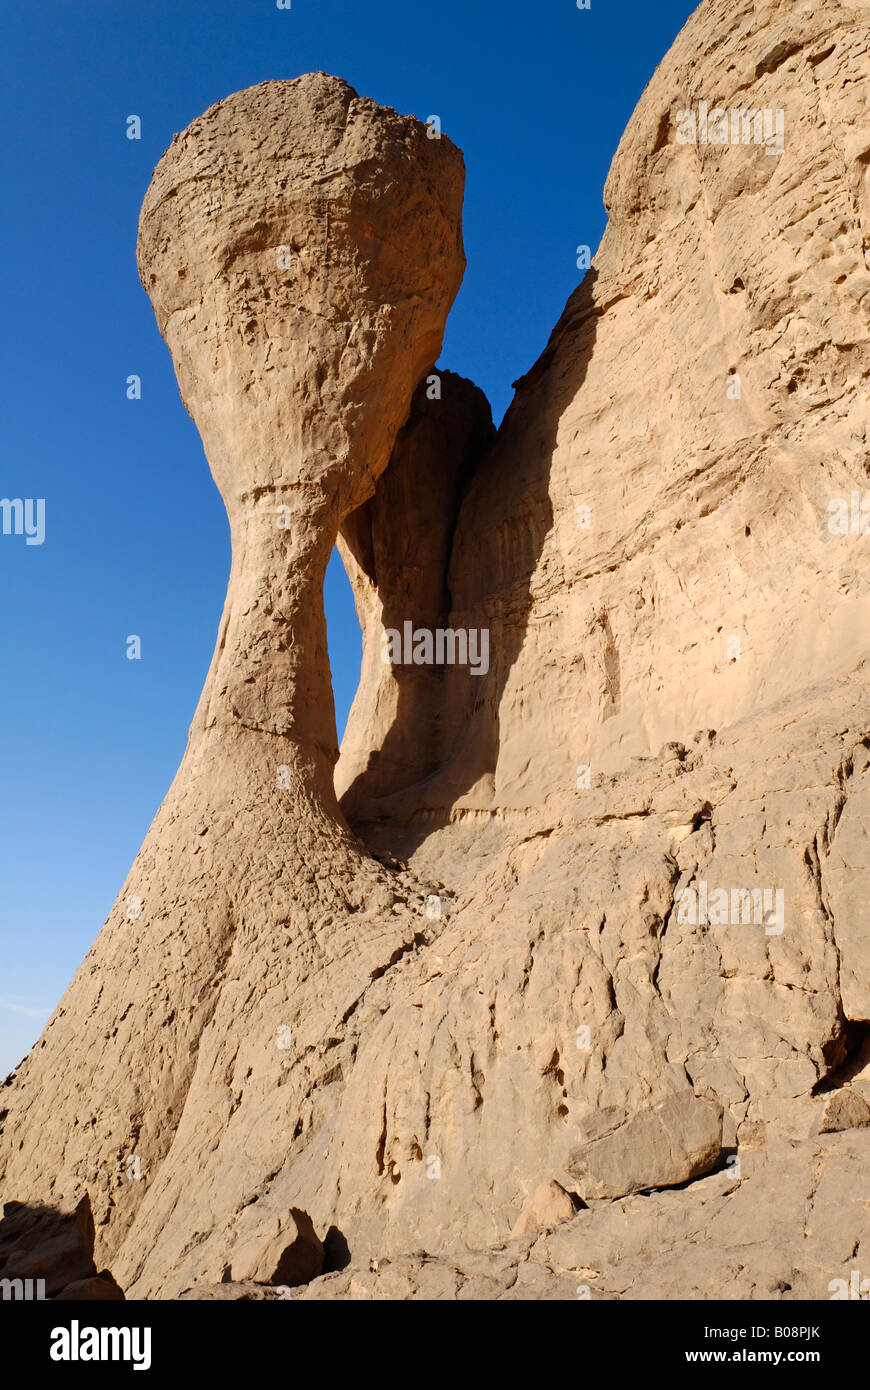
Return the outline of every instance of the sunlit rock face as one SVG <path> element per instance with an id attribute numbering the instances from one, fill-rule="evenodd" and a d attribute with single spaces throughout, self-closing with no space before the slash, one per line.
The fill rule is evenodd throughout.
<path id="1" fill-rule="evenodd" d="M 330 1263 L 345 1240 L 350 1270 L 309 1283 L 305 1296 L 534 1297 L 735 1297 L 825 1298 L 868 1232 L 870 1013 L 864 903 L 868 864 L 867 459 L 868 5 L 707 1 L 690 20 L 648 85 L 618 149 L 604 194 L 610 220 L 600 249 L 494 438 L 485 401 L 468 381 L 432 367 L 461 270 L 461 158 L 447 140 L 319 75 L 242 92 L 196 121 L 161 161 L 143 207 L 139 265 L 231 520 L 234 565 L 219 640 L 184 762 L 107 923 L 38 1046 L 4 1093 L 0 1167 L 10 1197 L 90 1194 L 112 1273 L 133 1296 L 258 1285 L 300 1253 Z M 363 673 L 338 768 L 321 599 L 324 566 L 338 535 L 364 630 Z M 404 627 L 488 635 L 487 665 L 383 660 Z M 136 1153 L 144 1176 L 130 1182 L 123 1160 Z"/>
<path id="2" fill-rule="evenodd" d="M 325 568 L 343 518 L 369 498 L 410 409 L 413 389 L 439 353 L 445 320 L 464 270 L 460 220 L 465 168 L 458 150 L 417 121 L 363 99 L 338 78 L 315 74 L 294 81 L 262 84 L 216 104 L 174 141 L 155 171 L 140 219 L 138 265 L 228 513 L 234 558 L 218 640 L 183 762 L 108 920 L 35 1051 L 16 1077 L 3 1130 L 4 1188 L 46 1198 L 86 1187 L 94 1204 L 99 1239 L 116 1255 L 121 1282 L 151 1293 L 203 1273 L 221 1279 L 235 1241 L 235 1214 L 323 1122 L 339 1093 L 322 1078 L 347 1066 L 356 1046 L 344 1019 L 425 919 L 420 885 L 381 869 L 348 830 L 332 788 L 337 749 L 322 597 Z M 205 1236 L 189 1251 L 192 1228 Z"/>

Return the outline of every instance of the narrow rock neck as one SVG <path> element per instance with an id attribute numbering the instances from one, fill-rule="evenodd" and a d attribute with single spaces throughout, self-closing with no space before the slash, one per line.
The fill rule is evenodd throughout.
<path id="1" fill-rule="evenodd" d="M 333 770 L 338 754 L 323 597 L 324 575 L 338 530 L 338 514 L 306 518 L 300 504 L 278 503 L 270 492 L 255 501 L 237 504 L 230 514 L 233 554 L 231 575 L 215 653 L 191 734 L 225 736 L 241 728 L 277 738 L 276 758 L 286 743 L 286 761 L 306 766 L 316 782 L 331 793 Z"/>

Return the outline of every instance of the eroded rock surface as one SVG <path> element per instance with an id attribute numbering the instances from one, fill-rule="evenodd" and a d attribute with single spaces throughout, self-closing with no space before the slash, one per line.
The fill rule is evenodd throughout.
<path id="1" fill-rule="evenodd" d="M 454 889 L 454 907 L 429 971 L 420 970 L 420 1008 L 396 1006 L 381 1021 L 376 1064 L 384 1081 L 384 1141 L 427 1249 L 438 1249 L 412 1147 L 446 1155 L 468 1200 L 462 1234 L 479 1247 L 497 1239 L 526 1195 L 563 1166 L 585 1123 L 607 1107 L 631 1117 L 684 1088 L 724 1108 L 723 1148 L 751 1151 L 818 1132 L 829 1087 L 851 1077 L 868 1032 L 865 955 L 867 725 L 867 550 L 859 528 L 835 522 L 866 489 L 868 325 L 868 8 L 864 5 L 701 5 L 649 83 L 617 152 L 604 195 L 610 220 L 599 252 L 464 492 L 447 568 L 451 626 L 489 627 L 492 664 L 484 678 L 446 668 L 439 698 L 449 715 L 450 751 L 417 785 L 357 783 L 344 805 L 363 837 Z M 681 112 L 723 107 L 784 113 L 782 154 L 755 144 L 680 143 Z M 418 1101 L 394 1082 L 409 1035 L 424 1064 Z M 349 1134 L 363 1112 L 352 1077 L 341 1110 Z M 372 749 L 404 737 L 395 721 L 372 733 Z M 862 1108 L 840 1101 L 836 1114 L 852 1124 Z M 358 702 L 369 707 L 365 671 Z"/>
<path id="2" fill-rule="evenodd" d="M 71 1301 L 124 1301 L 124 1294 L 109 1270 L 98 1271 L 94 1261 L 95 1229 L 88 1195 L 84 1194 L 74 1206 L 44 1207 L 5 1199 L 0 1215 L 0 1283 L 3 1300 L 57 1299 Z"/>
<path id="3" fill-rule="evenodd" d="M 422 1299 L 476 1301 L 724 1299 L 807 1300 L 848 1300 L 857 1272 L 866 1270 L 870 1235 L 866 1199 L 866 1169 L 870 1156 L 870 1136 L 855 1133 L 792 1145 L 775 1143 L 767 1152 L 748 1154 L 739 1173 L 732 1169 L 709 1175 L 681 1191 L 665 1191 L 598 1204 L 545 1232 L 530 1231 L 524 1238 L 483 1251 L 460 1249 L 362 1261 L 287 1294 L 291 1299 Z"/>
<path id="4" fill-rule="evenodd" d="M 485 404 L 469 383 L 444 372 L 440 400 L 424 390 L 461 271 L 461 158 L 451 145 L 322 75 L 240 92 L 196 121 L 163 158 L 143 207 L 139 264 L 231 519 L 234 565 L 218 645 L 182 767 L 103 931 L 33 1054 L 4 1090 L 0 1174 L 22 1196 L 95 1193 L 98 1241 L 132 1295 L 254 1297 L 294 1209 L 350 1247 L 351 1264 L 310 1282 L 293 1297 L 578 1297 L 830 1297 L 830 1284 L 866 1258 L 870 1008 L 864 911 L 870 759 L 867 543 L 850 519 L 869 479 L 866 379 L 870 352 L 868 5 L 705 0 L 655 73 L 619 146 L 604 193 L 610 222 L 597 255 L 492 442 Z M 352 832 L 332 790 L 335 738 L 320 590 L 339 529 L 364 631 L 364 670 L 336 780 Z M 625 1138 L 684 1103 L 712 1126 L 676 1125 L 628 1161 L 624 1143 L 599 1144 L 591 1204 L 544 1235 L 507 1239 L 542 1183 L 581 1197 L 571 1159 L 608 1112 Z M 402 669 L 380 661 L 386 627 L 487 630 L 489 668 Z M 699 107 L 783 112 L 783 145 L 686 143 L 676 133 Z M 646 1196 L 615 1195 L 667 1183 L 683 1185 Z"/>
<path id="5" fill-rule="evenodd" d="M 550 1229 L 564 1221 L 572 1218 L 581 1202 L 556 1181 L 551 1181 L 540 1185 L 524 1208 L 510 1234 L 511 1239 L 518 1239 L 530 1232 Z"/>
<path id="6" fill-rule="evenodd" d="M 256 1202 L 242 1211 L 231 1234 L 232 1262 L 229 1271 L 230 1281 L 238 1283 L 252 1282 L 277 1286 L 298 1286 L 320 1275 L 324 1261 L 323 1246 L 307 1213 L 294 1209 L 289 1212 L 270 1210 L 267 1203 Z"/>
<path id="7" fill-rule="evenodd" d="M 423 124 L 361 99 L 341 80 L 316 74 L 292 82 L 263 84 L 216 104 L 174 141 L 156 170 L 140 216 L 139 267 L 229 515 L 234 560 L 214 658 L 190 734 L 187 754 L 107 922 L 36 1049 L 8 1087 L 1 1153 L 4 1187 L 48 1199 L 86 1186 L 93 1196 L 99 1242 L 137 1294 L 171 1291 L 191 1274 L 219 1281 L 231 1259 L 232 1221 L 322 1124 L 358 1046 L 355 1015 L 365 1016 L 368 988 L 428 934 L 423 895 L 412 875 L 386 872 L 347 830 L 331 782 L 337 751 L 322 599 L 323 575 L 342 519 L 366 500 L 385 465 L 419 379 L 439 353 L 444 321 L 465 267 L 461 240 L 462 158 L 448 139 L 430 140 Z"/>
<path id="8" fill-rule="evenodd" d="M 602 1108 L 580 1127 L 581 1143 L 568 1157 L 567 1168 L 576 1181 L 581 1198 L 616 1198 L 649 1189 L 676 1186 L 711 1171 L 722 1153 L 722 1106 L 696 1097 L 689 1089 L 627 1116 L 612 1108 Z"/>

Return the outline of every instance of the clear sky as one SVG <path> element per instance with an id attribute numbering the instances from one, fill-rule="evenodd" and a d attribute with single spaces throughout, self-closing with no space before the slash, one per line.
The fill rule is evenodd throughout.
<path id="1" fill-rule="evenodd" d="M 272 0 L 6 1 L 0 18 L 3 216 L 0 220 L 3 396 L 0 497 L 45 498 L 45 542 L 28 547 L 23 536 L 0 536 L 0 1079 L 30 1048 L 107 915 L 178 765 L 212 651 L 229 572 L 229 528 L 196 431 L 180 403 L 169 356 L 135 272 L 138 211 L 154 166 L 173 136 L 217 99 L 260 81 L 322 70 L 342 76 L 363 95 L 424 119 L 435 113 L 466 158 L 464 232 L 468 269 L 448 327 L 441 362 L 484 388 L 500 420 L 517 380 L 537 358 L 578 278 L 576 246 L 598 244 L 605 222 L 601 192 L 612 155 L 640 93 L 695 4 L 690 0 L 592 0 L 588 11 L 566 0 L 296 0 L 284 11 Z M 359 676 L 360 636 L 345 575 L 335 556 L 327 579 L 326 602 L 338 726 L 342 730 Z M 141 376 L 142 400 L 126 399 L 126 378 Z M 141 637 L 142 659 L 126 659 L 129 634 Z M 127 139 L 127 116 L 141 117 L 141 140 Z"/>

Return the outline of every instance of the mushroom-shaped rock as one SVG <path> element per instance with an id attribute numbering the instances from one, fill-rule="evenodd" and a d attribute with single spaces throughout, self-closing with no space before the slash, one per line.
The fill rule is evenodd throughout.
<path id="1" fill-rule="evenodd" d="M 444 323 L 464 270 L 460 225 L 464 165 L 458 149 L 420 123 L 363 99 L 339 79 L 315 73 L 294 81 L 263 83 L 215 105 L 173 142 L 156 169 L 141 212 L 138 253 L 140 273 L 175 365 L 182 397 L 202 436 L 210 467 L 227 506 L 233 542 L 233 567 L 218 652 L 200 712 L 199 725 L 244 726 L 291 737 L 330 805 L 332 769 L 337 751 L 322 599 L 323 577 L 342 519 L 373 494 L 422 374 L 440 352 Z"/>
<path id="2" fill-rule="evenodd" d="M 322 593 L 326 566 L 343 519 L 371 496 L 410 408 L 414 387 L 439 354 L 446 316 L 464 271 L 460 216 L 465 171 L 459 150 L 418 121 L 364 99 L 338 78 L 315 73 L 292 81 L 264 83 L 219 102 L 174 139 L 155 172 L 141 212 L 137 264 L 229 516 L 233 563 L 216 648 L 181 767 L 101 933 L 35 1051 L 15 1076 L 0 1148 L 0 1174 L 36 1198 L 88 1188 L 93 1197 L 101 1257 L 137 1295 L 220 1279 L 231 1258 L 233 1221 L 254 1193 L 300 1156 L 336 1104 L 341 1088 L 328 1083 L 352 1068 L 357 1042 L 345 1025 L 372 985 L 415 938 L 414 911 L 394 913 L 396 895 L 411 904 L 420 886 L 382 869 L 348 830 L 332 788 L 337 748 Z M 314 1217 L 329 1226 L 326 1194 Z"/>

